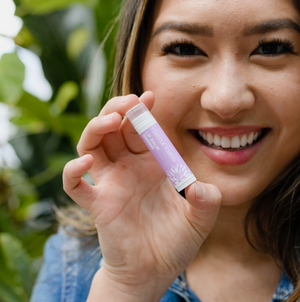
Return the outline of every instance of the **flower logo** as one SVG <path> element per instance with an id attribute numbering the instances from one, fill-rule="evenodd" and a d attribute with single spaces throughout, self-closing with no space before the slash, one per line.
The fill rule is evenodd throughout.
<path id="1" fill-rule="evenodd" d="M 191 174 L 191 172 L 187 166 L 182 164 L 177 164 L 176 166 L 172 165 L 171 170 L 167 171 L 167 173 L 166 173 L 171 182 L 176 185 L 182 181 L 184 179 Z"/>

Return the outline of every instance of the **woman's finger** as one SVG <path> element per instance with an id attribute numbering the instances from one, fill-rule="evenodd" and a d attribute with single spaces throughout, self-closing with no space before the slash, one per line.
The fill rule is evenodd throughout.
<path id="1" fill-rule="evenodd" d="M 139 100 L 136 95 L 128 95 L 126 96 L 116 97 L 107 102 L 107 103 L 101 111 L 98 117 L 96 117 L 90 121 L 84 130 L 77 146 L 77 150 L 79 155 L 81 156 L 88 153 L 91 153 L 98 148 L 102 141 L 104 135 L 115 132 L 117 133 L 122 121 L 122 118 L 129 109 L 138 104 Z M 110 147 L 113 146 L 112 148 L 117 154 L 119 150 L 124 150 L 126 146 L 120 133 L 115 135 L 111 135 L 107 138 L 108 144 L 105 144 Z M 113 153 L 107 152 L 108 156 L 110 154 L 113 158 Z M 104 155 L 105 151 L 101 153 Z M 98 151 L 97 149 L 97 155 L 99 154 Z M 112 140 L 113 144 L 110 143 Z M 95 152 L 93 155 L 96 156 Z"/>
<path id="2" fill-rule="evenodd" d="M 99 116 L 104 116 L 109 114 L 115 112 L 119 113 L 123 117 L 127 111 L 139 103 L 139 99 L 136 95 L 132 94 L 128 95 L 115 97 L 109 100 L 103 108 L 100 113 Z"/>
<path id="3" fill-rule="evenodd" d="M 122 121 L 122 117 L 118 113 L 114 112 L 104 116 L 99 116 L 92 119 L 88 124 L 84 130 L 77 146 L 77 151 L 80 156 L 90 153 L 98 147 L 101 143 L 102 139 L 104 135 L 118 130 Z"/>
<path id="4" fill-rule="evenodd" d="M 221 203 L 222 196 L 220 192 L 216 186 L 209 184 L 201 183 L 197 181 L 185 189 L 186 198 L 190 205 L 188 212 L 188 218 L 190 222 L 204 240 L 213 227 L 215 223 L 219 210 Z"/>
<path id="5" fill-rule="evenodd" d="M 93 199 L 94 195 L 94 187 L 87 183 L 81 176 L 90 169 L 93 165 L 93 157 L 88 154 L 86 155 L 68 162 L 64 168 L 63 175 L 63 187 L 65 191 L 77 204 L 86 209 L 88 209 Z"/>

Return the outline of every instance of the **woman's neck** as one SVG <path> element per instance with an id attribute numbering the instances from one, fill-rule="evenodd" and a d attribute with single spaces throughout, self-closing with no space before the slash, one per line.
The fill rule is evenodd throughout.
<path id="1" fill-rule="evenodd" d="M 203 244 L 194 260 L 186 271 L 187 280 L 189 284 L 203 302 L 210 301 L 270 301 L 279 280 L 281 271 L 273 259 L 256 251 L 249 243 L 245 237 L 244 228 L 244 220 L 248 210 L 248 205 L 241 205 L 237 207 L 222 207 L 215 226 L 210 234 Z"/>
<path id="2" fill-rule="evenodd" d="M 236 206 L 222 206 L 219 213 L 215 226 L 208 237 L 203 244 L 199 253 L 204 255 L 208 253 L 218 259 L 229 261 L 231 259 L 235 261 L 248 261 L 252 260 L 252 257 L 258 254 L 249 243 L 246 238 L 244 228 L 244 220 L 247 214 L 249 207 L 247 204 L 243 204 Z"/>

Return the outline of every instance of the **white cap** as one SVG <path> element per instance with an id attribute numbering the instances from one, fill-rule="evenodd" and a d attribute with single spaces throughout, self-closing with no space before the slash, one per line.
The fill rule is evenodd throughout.
<path id="1" fill-rule="evenodd" d="M 133 126 L 139 134 L 143 132 L 145 130 L 152 125 L 156 123 L 155 119 L 145 105 L 142 102 L 132 108 L 128 111 L 127 110 L 126 115 L 132 124 Z"/>

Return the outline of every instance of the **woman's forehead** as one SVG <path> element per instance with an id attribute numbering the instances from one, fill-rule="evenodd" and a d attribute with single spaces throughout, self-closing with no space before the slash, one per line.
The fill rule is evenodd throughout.
<path id="1" fill-rule="evenodd" d="M 159 25 L 167 20 L 191 22 L 216 24 L 231 22 L 235 24 L 245 22 L 261 22 L 261 19 L 265 17 L 266 19 L 275 18 L 290 18 L 298 20 L 299 18 L 299 13 L 296 8 L 295 1 L 291 0 L 245 0 L 241 1 L 231 0 L 158 0 L 155 2 L 154 19 L 154 26 Z"/>

